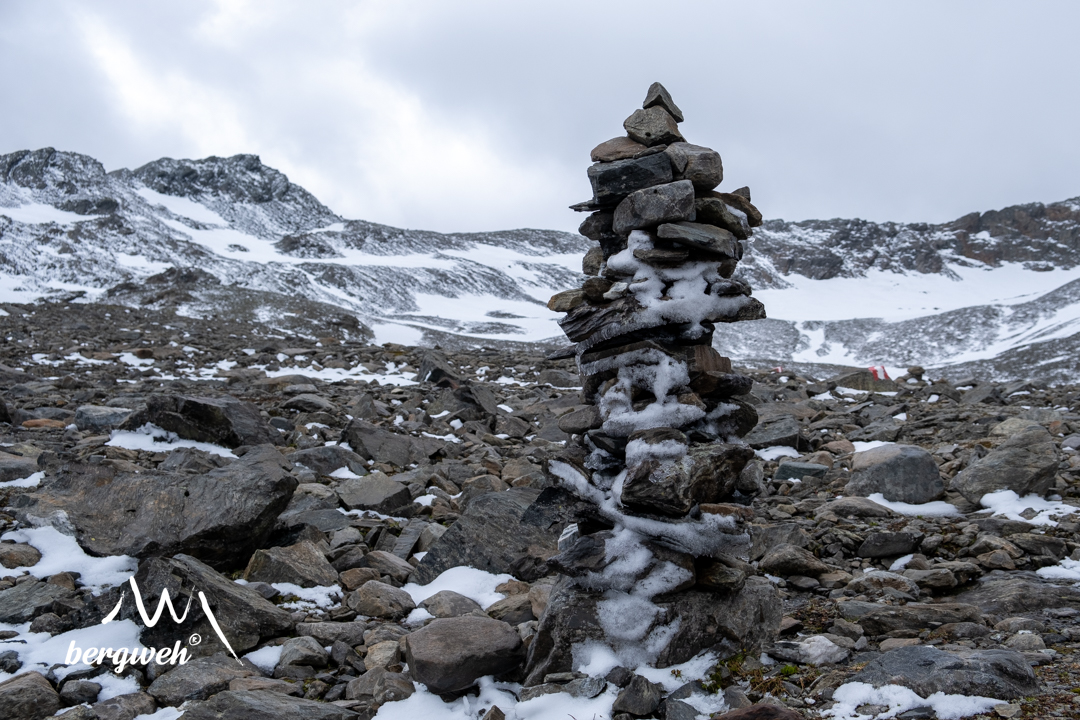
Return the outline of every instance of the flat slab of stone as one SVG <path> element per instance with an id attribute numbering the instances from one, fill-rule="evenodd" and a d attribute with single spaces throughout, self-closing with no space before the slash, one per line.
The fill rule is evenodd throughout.
<path id="1" fill-rule="evenodd" d="M 348 509 L 369 510 L 386 514 L 413 501 L 407 486 L 391 479 L 383 473 L 377 472 L 360 478 L 349 478 L 336 489 L 343 505 Z"/>
<path id="2" fill-rule="evenodd" d="M 633 230 L 681 220 L 695 220 L 694 201 L 694 188 L 690 181 L 684 180 L 651 187 L 633 192 L 620 202 L 616 208 L 613 223 L 613 230 L 619 234 L 627 234 Z"/>
<path id="3" fill-rule="evenodd" d="M 589 167 L 588 176 L 593 188 L 594 201 L 601 205 L 606 204 L 615 205 L 630 193 L 640 189 L 671 182 L 673 178 L 671 164 L 663 152 L 643 157 L 598 163 Z"/>
<path id="4" fill-rule="evenodd" d="M 161 705 L 177 706 L 188 700 L 203 700 L 214 694 L 228 689 L 229 683 L 236 678 L 261 676 L 261 672 L 248 661 L 237 662 L 234 658 L 223 653 L 219 653 L 212 656 L 193 659 L 168 671 L 154 680 L 147 690 Z"/>
<path id="5" fill-rule="evenodd" d="M 352 711 L 332 704 L 299 698 L 268 690 L 230 691 L 219 692 L 212 699 L 195 704 L 182 715 L 187 720 L 294 720 L 300 718 L 307 720 L 350 720 L 359 716 Z"/>
<path id="6" fill-rule="evenodd" d="M 914 646 L 897 648 L 871 661 L 850 680 L 854 682 L 865 682 L 877 687 L 888 684 L 898 684 L 910 688 L 924 698 L 937 692 L 998 698 L 1008 700 L 1036 694 L 1039 686 L 1030 665 L 1021 653 L 1002 649 L 956 652 L 946 652 L 930 646 Z"/>

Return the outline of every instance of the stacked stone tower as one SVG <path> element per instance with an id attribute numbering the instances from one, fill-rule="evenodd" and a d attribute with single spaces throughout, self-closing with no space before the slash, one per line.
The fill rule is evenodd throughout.
<path id="1" fill-rule="evenodd" d="M 590 213 L 579 232 L 597 243 L 584 258 L 584 285 L 552 297 L 548 307 L 567 314 L 560 324 L 575 348 L 587 408 L 566 416 L 559 425 L 573 436 L 566 453 L 548 468 L 573 495 L 577 522 L 559 544 L 562 552 L 548 563 L 563 572 L 530 650 L 528 685 L 542 681 L 543 674 L 612 664 L 673 664 L 710 648 L 724 654 L 758 646 L 776 629 L 780 607 L 772 588 L 739 559 L 749 544 L 743 523 L 748 510 L 737 503 L 739 476 L 754 452 L 740 440 L 758 421 L 753 406 L 739 398 L 750 390 L 751 380 L 732 371 L 731 361 L 712 348 L 714 323 L 765 318 L 764 308 L 746 283 L 732 277 L 752 228 L 762 222 L 746 187 L 727 194 L 714 191 L 724 178 L 721 158 L 716 151 L 687 143 L 678 129 L 683 115 L 662 84 L 652 84 L 642 107 L 623 122 L 628 135 L 602 143 L 592 151 L 592 200 L 572 207 Z"/>

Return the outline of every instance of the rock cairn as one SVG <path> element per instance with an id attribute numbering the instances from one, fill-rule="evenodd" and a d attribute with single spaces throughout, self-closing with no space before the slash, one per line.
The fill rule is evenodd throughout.
<path id="1" fill-rule="evenodd" d="M 602 143 L 593 150 L 589 175 L 594 197 L 572 208 L 591 212 L 579 231 L 599 244 L 585 255 L 583 286 L 552 297 L 549 308 L 567 313 L 560 325 L 574 345 L 587 407 L 564 418 L 559 426 L 575 439 L 563 457 L 549 463 L 549 469 L 578 499 L 578 523 L 561 539 L 561 554 L 549 562 L 566 576 L 554 594 L 531 654 L 529 683 L 546 673 L 569 670 L 567 643 L 575 666 L 601 663 L 602 656 L 626 666 L 678 663 L 718 643 L 735 652 L 766 637 L 780 617 L 774 592 L 763 579 L 747 583 L 746 566 L 738 558 L 748 545 L 739 488 L 740 475 L 754 452 L 740 440 L 758 421 L 753 406 L 738 398 L 750 391 L 752 379 L 733 372 L 730 359 L 712 349 L 714 323 L 765 318 L 764 308 L 746 283 L 732 277 L 752 228 L 762 222 L 746 187 L 727 194 L 714 191 L 724 178 L 721 157 L 715 150 L 687 143 L 678 129 L 683 115 L 663 85 L 653 83 L 642 107 L 623 122 L 628 135 Z M 572 638 L 559 622 L 590 628 Z M 583 623 L 579 617 L 584 607 L 592 608 L 591 620 Z M 560 602 L 577 618 L 559 617 Z"/>

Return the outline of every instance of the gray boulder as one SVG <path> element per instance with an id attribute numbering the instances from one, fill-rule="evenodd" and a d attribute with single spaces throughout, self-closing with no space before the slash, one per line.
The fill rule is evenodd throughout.
<path id="1" fill-rule="evenodd" d="M 278 665 L 302 665 L 316 668 L 327 667 L 329 656 L 324 647 L 315 638 L 308 636 L 287 639 L 282 647 L 282 651 Z"/>
<path id="2" fill-rule="evenodd" d="M 358 475 L 365 475 L 368 471 L 364 458 L 342 446 L 335 445 L 305 449 L 291 454 L 288 459 L 295 465 L 301 465 L 310 469 L 320 475 L 329 475 L 335 471 L 344 468 Z"/>
<path id="3" fill-rule="evenodd" d="M 405 591 L 379 581 L 373 580 L 366 583 L 347 597 L 347 605 L 357 613 L 369 617 L 375 617 L 393 619 L 400 619 L 409 614 L 416 606 L 410 595 Z"/>
<path id="4" fill-rule="evenodd" d="M 0 565 L 6 568 L 28 568 L 36 565 L 41 558 L 41 552 L 37 547 L 23 543 L 0 543 Z"/>
<path id="5" fill-rule="evenodd" d="M 282 582 L 295 584 L 305 588 L 336 585 L 338 581 L 338 573 L 330 564 L 320 550 L 311 542 L 305 541 L 286 547 L 276 547 L 258 550 L 252 555 L 243 576 L 246 581 L 271 583 Z"/>
<path id="6" fill-rule="evenodd" d="M 811 577 L 816 577 L 830 571 L 830 567 L 817 558 L 809 550 L 790 544 L 780 544 L 769 550 L 762 558 L 759 563 L 759 568 L 763 571 L 774 575 L 785 576 L 797 575 Z"/>
<path id="7" fill-rule="evenodd" d="M 895 683 L 910 688 L 924 698 L 936 693 L 982 696 L 1009 700 L 1036 694 L 1039 684 L 1030 665 L 1021 653 L 1009 650 L 995 649 L 974 651 L 946 652 L 930 646 L 910 646 L 896 649 L 873 659 L 850 680 L 879 686 Z"/>
<path id="8" fill-rule="evenodd" d="M 309 636 L 313 638 L 322 646 L 332 646 L 335 642 L 342 641 L 351 646 L 364 645 L 364 634 L 368 629 L 368 624 L 361 622 L 322 622 L 318 623 L 299 623 L 296 627 L 297 636 Z"/>
<path id="9" fill-rule="evenodd" d="M 864 497 L 880 492 L 888 501 L 920 504 L 932 501 L 943 494 L 944 486 L 939 474 L 937 464 L 929 453 L 919 447 L 904 445 L 887 445 L 854 454 L 852 464 L 852 476 L 843 494 Z"/>
<path id="10" fill-rule="evenodd" d="M 748 577 L 742 591 L 726 596 L 707 591 L 693 590 L 653 600 L 661 608 L 660 617 L 680 618 L 678 629 L 658 655 L 655 666 L 665 667 L 687 661 L 704 649 L 716 646 L 719 651 L 733 655 L 742 650 L 753 654 L 776 638 L 782 612 L 777 589 L 766 578 Z M 546 674 L 573 671 L 573 647 L 578 643 L 605 640 L 605 634 L 600 624 L 597 603 L 603 599 L 603 594 L 579 588 L 563 577 L 554 586 L 528 652 L 525 686 L 542 684 Z"/>
<path id="11" fill-rule="evenodd" d="M 623 125 L 628 135 L 632 140 L 650 147 L 656 145 L 667 144 L 684 140 L 678 128 L 676 120 L 669 112 L 659 105 L 655 105 L 644 109 L 636 111 L 624 121 Z"/>
<path id="12" fill-rule="evenodd" d="M 413 501 L 407 486 L 391 479 L 381 472 L 375 472 L 360 478 L 349 478 L 336 489 L 343 505 L 349 509 L 370 510 L 386 514 Z"/>
<path id="13" fill-rule="evenodd" d="M 132 411 L 132 409 L 103 406 L 84 405 L 77 408 L 74 419 L 74 423 L 81 431 L 106 432 L 122 425 Z"/>
<path id="14" fill-rule="evenodd" d="M 772 422 L 760 424 L 753 428 L 744 438 L 745 442 L 752 448 L 757 449 L 776 446 L 789 446 L 800 450 L 809 448 L 809 444 L 803 433 L 803 429 L 798 420 L 792 417 L 783 417 Z"/>
<path id="15" fill-rule="evenodd" d="M 982 623 L 982 616 L 979 608 L 971 604 L 957 603 L 941 603 L 927 604 L 910 602 L 903 606 L 874 606 L 864 615 L 860 616 L 858 621 L 869 635 L 881 635 L 900 630 L 925 629 L 930 627 L 931 623 L 944 624 L 964 622 Z M 840 603 L 841 614 L 852 603 Z"/>
<path id="16" fill-rule="evenodd" d="M 60 708 L 60 699 L 50 682 L 38 672 L 27 672 L 13 677 L 0 683 L 0 720 L 39 720 L 54 715 Z"/>
<path id="17" fill-rule="evenodd" d="M 666 223 L 659 226 L 657 230 L 658 237 L 669 240 L 686 247 L 703 251 L 722 258 L 738 258 L 739 252 L 737 242 L 733 234 L 727 230 L 711 225 L 695 222 L 685 222 Z"/>
<path id="18" fill-rule="evenodd" d="M 479 496 L 471 502 L 465 512 L 441 537 L 432 543 L 411 578 L 412 582 L 427 584 L 451 567 L 468 566 L 494 573 L 510 573 L 530 582 L 546 574 L 546 559 L 557 552 L 558 537 L 566 523 L 562 508 L 564 496 L 554 489 L 545 490 L 544 500 L 550 498 L 552 502 L 540 501 L 541 491 L 523 487 Z"/>
<path id="19" fill-rule="evenodd" d="M 347 443 L 354 452 L 366 460 L 373 460 L 390 464 L 403 469 L 413 463 L 427 462 L 442 449 L 441 441 L 428 438 L 415 438 L 408 435 L 396 433 L 363 420 L 353 420 L 346 427 L 342 436 L 342 441 Z"/>
<path id="20" fill-rule="evenodd" d="M 39 470 L 37 462 L 35 458 L 23 457 L 0 452 L 0 482 L 7 482 L 28 477 Z"/>
<path id="21" fill-rule="evenodd" d="M 600 205 L 613 205 L 633 191 L 669 182 L 673 179 L 671 162 L 662 152 L 640 158 L 598 163 L 589 167 L 588 174 L 594 192 L 594 202 Z"/>
<path id="22" fill-rule="evenodd" d="M 228 688 L 230 682 L 237 678 L 262 676 L 262 673 L 249 661 L 245 660 L 239 663 L 232 657 L 224 653 L 220 653 L 210 656 L 197 658 L 180 665 L 157 677 L 147 690 L 160 704 L 168 706 L 177 706 L 189 700 L 202 700 Z"/>
<path id="23" fill-rule="evenodd" d="M 43 492 L 18 495 L 13 502 L 20 520 L 29 525 L 54 524 L 72 529 L 81 546 L 97 555 L 131 555 L 139 557 L 188 553 L 220 567 L 232 564 L 258 547 L 273 528 L 277 516 L 285 509 L 298 483 L 286 470 L 292 466 L 275 448 L 265 445 L 251 449 L 240 460 L 202 475 L 149 472 L 119 472 L 108 465 L 74 465 L 59 474 Z"/>
<path id="24" fill-rule="evenodd" d="M 196 704 L 185 711 L 183 720 L 294 720 L 299 717 L 308 720 L 349 720 L 360 717 L 351 710 L 332 704 L 299 698 L 268 690 L 234 691 L 229 690 L 219 693 L 210 699 Z"/>
<path id="25" fill-rule="evenodd" d="M 97 720 L 127 720 L 152 714 L 157 710 L 157 704 L 152 696 L 143 692 L 136 692 L 116 696 L 100 702 L 94 703 L 89 709 Z"/>
<path id="26" fill-rule="evenodd" d="M 448 590 L 443 590 L 422 601 L 419 606 L 438 618 L 447 618 L 456 617 L 472 613 L 483 613 L 483 608 L 475 601 L 456 592 Z"/>
<path id="27" fill-rule="evenodd" d="M 33 580 L 29 580 L 0 591 L 0 623 L 10 623 L 15 624 L 28 622 L 39 615 L 49 611 L 55 601 L 67 599 L 73 596 L 73 592 L 59 585 Z"/>
<path id="28" fill-rule="evenodd" d="M 613 223 L 614 232 L 625 235 L 633 230 L 657 225 L 664 223 L 695 219 L 694 202 L 694 189 L 691 181 L 684 180 L 651 187 L 633 192 L 620 202 L 615 211 Z"/>
<path id="29" fill-rule="evenodd" d="M 669 145 L 665 151 L 674 172 L 676 180 L 690 180 L 698 190 L 710 191 L 721 183 L 723 178 L 723 167 L 720 155 L 712 149 L 683 142 L 677 142 Z"/>
<path id="30" fill-rule="evenodd" d="M 170 395 L 152 395 L 147 398 L 146 408 L 130 415 L 121 428 L 134 430 L 146 423 L 150 423 L 186 439 L 217 444 L 232 448 L 244 445 L 284 444 L 281 434 L 263 418 L 258 407 L 251 403 L 239 400 L 230 396 L 214 397 L 197 397 Z"/>
<path id="31" fill-rule="evenodd" d="M 1059 460 L 1059 455 L 1049 431 L 1038 425 L 1030 425 L 1000 444 L 985 456 L 975 461 L 958 473 L 952 482 L 952 488 L 960 493 L 970 502 L 977 504 L 985 494 L 1007 489 L 1015 492 L 1022 497 L 1028 494 L 1044 495 L 1053 485 Z"/>
<path id="32" fill-rule="evenodd" d="M 171 558 L 152 558 L 141 563 L 136 578 L 147 608 L 156 608 L 162 592 L 167 589 L 175 605 L 179 598 L 186 598 L 193 587 L 204 593 L 211 609 L 229 643 L 238 655 L 255 647 L 263 640 L 291 633 L 294 624 L 291 613 L 276 606 L 251 589 L 232 581 L 194 558 L 182 554 Z M 178 625 L 171 620 L 159 622 L 156 627 L 143 629 L 141 640 L 145 645 L 155 647 L 171 647 L 177 637 L 187 637 L 196 633 L 202 637 L 202 643 L 189 649 L 194 655 L 207 656 L 226 651 L 200 607 L 196 595 L 196 601 L 184 622 Z M 125 601 L 120 619 L 130 618 L 142 625 L 133 602 Z M 236 661 L 230 657 L 229 661 L 236 666 Z M 114 591 L 119 599 L 120 589 Z"/>
<path id="33" fill-rule="evenodd" d="M 524 659 L 520 635 L 514 627 L 502 621 L 474 616 L 436 619 L 418 631 L 405 636 L 405 656 L 413 679 L 427 686 L 429 691 L 440 694 L 465 690 L 485 675 L 501 675 L 515 670 Z"/>

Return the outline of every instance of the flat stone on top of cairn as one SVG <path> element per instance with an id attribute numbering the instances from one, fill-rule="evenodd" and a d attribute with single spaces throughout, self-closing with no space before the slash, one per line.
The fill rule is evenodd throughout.
<path id="1" fill-rule="evenodd" d="M 625 668 L 647 663 L 662 667 L 688 660 L 706 648 L 729 654 L 760 647 L 776 635 L 781 607 L 774 587 L 763 578 L 747 576 L 743 560 L 749 544 L 738 477 L 754 453 L 741 439 L 758 422 L 754 407 L 739 396 L 749 393 L 752 380 L 733 371 L 730 360 L 711 347 L 715 323 L 765 318 L 764 308 L 745 282 L 732 277 L 747 239 L 762 220 L 745 187 L 730 193 L 714 191 L 725 175 L 719 153 L 685 141 L 678 127 L 684 116 L 663 85 L 653 83 L 642 106 L 624 122 L 628 137 L 611 139 L 594 148 L 588 174 L 594 197 L 572 209 L 590 212 L 579 231 L 598 244 L 584 258 L 584 286 L 554 295 L 548 307 L 567 314 L 559 323 L 575 347 L 585 402 L 596 410 L 569 414 L 561 425 L 573 436 L 564 453 L 547 468 L 576 498 L 576 526 L 549 565 L 562 573 L 529 651 L 526 685 L 539 684 L 547 673 L 569 671 L 611 652 Z"/>

